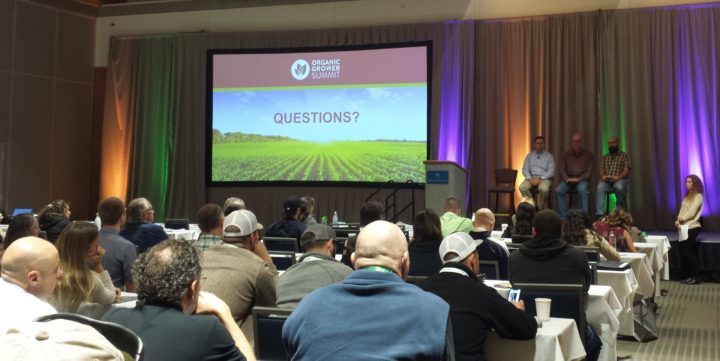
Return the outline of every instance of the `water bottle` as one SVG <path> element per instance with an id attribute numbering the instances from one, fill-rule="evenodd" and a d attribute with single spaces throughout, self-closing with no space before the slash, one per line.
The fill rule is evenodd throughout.
<path id="1" fill-rule="evenodd" d="M 98 229 L 101 229 L 102 224 L 101 220 L 99 216 L 99 213 L 96 213 L 96 218 L 95 216 L 94 222 Z"/>
<path id="2" fill-rule="evenodd" d="M 334 225 L 338 224 L 339 221 L 337 211 L 334 211 L 332 218 L 332 224 Z"/>
<path id="3" fill-rule="evenodd" d="M 609 243 L 616 249 L 618 248 L 618 246 L 616 242 L 616 239 L 615 232 L 613 232 L 611 231 L 608 238 Z"/>

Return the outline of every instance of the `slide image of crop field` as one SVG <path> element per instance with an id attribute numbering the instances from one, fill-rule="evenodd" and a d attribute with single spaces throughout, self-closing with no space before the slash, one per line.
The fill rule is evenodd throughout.
<path id="1" fill-rule="evenodd" d="M 212 181 L 344 181 L 385 182 L 391 180 L 402 182 L 410 179 L 416 182 L 425 182 L 425 178 L 423 162 L 426 158 L 426 143 L 398 140 L 317 142 L 283 139 L 273 140 L 214 143 L 212 147 Z"/>

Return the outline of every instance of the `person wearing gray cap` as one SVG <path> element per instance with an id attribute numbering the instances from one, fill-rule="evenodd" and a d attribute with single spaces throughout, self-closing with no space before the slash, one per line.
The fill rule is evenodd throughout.
<path id="1" fill-rule="evenodd" d="M 445 237 L 440 245 L 439 255 L 443 265 L 439 272 L 418 284 L 421 289 L 439 296 L 450 305 L 450 315 L 453 333 L 456 360 L 484 360 L 484 346 L 488 331 L 492 328 L 502 338 L 518 340 L 530 340 L 536 336 L 537 324 L 534 317 L 524 312 L 524 304 L 522 300 L 518 302 L 508 302 L 493 289 L 485 285 L 478 279 L 479 259 L 476 249 L 483 240 L 474 240 L 468 233 L 458 232 Z"/>
<path id="2" fill-rule="evenodd" d="M 306 253 L 278 279 L 277 290 L 277 307 L 294 309 L 304 296 L 316 289 L 327 285 L 341 282 L 354 270 L 334 258 L 335 246 L 334 248 L 335 231 L 329 226 L 321 224 L 315 224 L 308 227 L 301 237 L 301 244 Z"/>
<path id="3" fill-rule="evenodd" d="M 259 231 L 263 229 L 262 224 L 258 223 L 254 214 L 248 210 L 239 210 L 233 212 L 226 217 L 223 224 L 223 244 L 208 248 L 204 251 L 201 263 L 203 271 L 202 276 L 203 289 L 213 293 L 228 304 L 235 320 L 252 344 L 252 320 L 249 316 L 253 306 L 275 307 L 276 295 L 275 291 L 277 278 L 277 271 L 267 250 L 260 240 Z"/>

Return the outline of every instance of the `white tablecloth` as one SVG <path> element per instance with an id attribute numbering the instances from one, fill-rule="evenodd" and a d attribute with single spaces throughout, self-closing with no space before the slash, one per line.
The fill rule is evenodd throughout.
<path id="1" fill-rule="evenodd" d="M 633 305 L 636 292 L 638 288 L 638 283 L 631 268 L 623 271 L 614 271 L 598 270 L 598 284 L 603 285 L 610 286 L 613 290 L 622 308 L 621 312 L 618 316 L 619 324 L 618 334 L 628 336 L 633 336 L 634 332 L 633 313 Z"/>
<path id="2" fill-rule="evenodd" d="M 658 246 L 657 251 L 661 257 L 663 261 L 664 265 L 662 269 L 661 279 L 666 280 L 670 280 L 669 273 L 669 267 L 668 254 L 671 247 L 668 237 L 663 235 L 648 235 L 646 237 L 647 243 L 653 243 Z"/>
<path id="3" fill-rule="evenodd" d="M 653 279 L 653 274 L 652 265 L 649 259 L 645 253 L 620 252 L 620 257 L 623 262 L 627 262 L 630 264 L 638 284 L 638 287 L 635 294 L 642 297 L 640 298 L 649 298 L 653 297 L 655 283 Z"/>
<path id="4" fill-rule="evenodd" d="M 534 340 L 522 341 L 502 339 L 493 332 L 488 333 L 485 349 L 487 360 L 492 361 L 521 360 L 548 361 L 557 361 L 580 360 L 586 356 L 575 321 L 571 319 L 551 318 L 551 320 L 543 323 Z"/>
<path id="5" fill-rule="evenodd" d="M 664 266 L 664 262 L 662 257 L 658 249 L 659 245 L 655 243 L 638 243 L 640 242 L 634 244 L 639 253 L 640 252 L 645 253 L 651 265 L 653 273 L 654 291 L 654 297 L 657 298 L 660 296 L 660 286 L 661 273 Z"/>
<path id="6" fill-rule="evenodd" d="M 615 294 L 614 290 L 610 286 L 598 285 L 591 285 L 588 294 L 588 302 L 586 310 L 586 317 L 587 321 L 598 333 L 602 341 L 603 345 L 599 359 L 605 361 L 616 361 L 616 340 L 619 330 L 619 320 L 618 316 L 623 312 L 623 306 Z M 487 280 L 483 283 L 493 288 L 506 299 L 511 289 L 499 285 L 509 282 L 508 281 Z"/>

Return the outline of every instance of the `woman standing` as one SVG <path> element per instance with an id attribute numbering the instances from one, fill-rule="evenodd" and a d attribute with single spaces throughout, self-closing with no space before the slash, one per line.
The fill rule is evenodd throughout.
<path id="1" fill-rule="evenodd" d="M 683 272 L 689 276 L 689 277 L 681 282 L 685 284 L 700 284 L 700 273 L 698 253 L 699 244 L 696 240 L 703 227 L 700 222 L 703 206 L 703 187 L 702 182 L 697 175 L 689 175 L 685 180 L 686 193 L 683 199 L 679 213 L 675 222 L 675 226 L 679 228 L 683 225 L 688 225 L 688 238 L 684 241 L 680 240 L 680 248 L 682 259 L 682 264 Z"/>
<path id="2" fill-rule="evenodd" d="M 114 287 L 108 272 L 104 269 L 102 261 L 105 251 L 99 244 L 98 231 L 96 225 L 85 222 L 75 222 L 68 225 L 60 235 L 56 243 L 60 258 L 60 262 L 63 270 L 63 275 L 59 280 L 51 303 L 61 312 L 77 312 L 80 304 L 86 302 L 104 305 L 109 305 L 117 301 L 120 291 Z"/>

